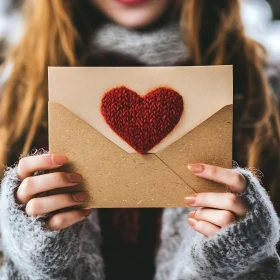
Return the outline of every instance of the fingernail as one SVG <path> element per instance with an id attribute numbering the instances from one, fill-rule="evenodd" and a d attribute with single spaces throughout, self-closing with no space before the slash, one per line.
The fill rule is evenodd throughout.
<path id="1" fill-rule="evenodd" d="M 188 164 L 188 169 L 195 174 L 197 174 L 201 173 L 205 170 L 205 166 L 201 164 Z"/>
<path id="2" fill-rule="evenodd" d="M 53 163 L 57 165 L 62 165 L 68 162 L 68 157 L 59 155 L 53 155 L 52 158 Z"/>
<path id="3" fill-rule="evenodd" d="M 195 225 L 197 222 L 198 221 L 192 218 L 189 218 L 188 221 L 191 226 L 195 226 Z"/>
<path id="4" fill-rule="evenodd" d="M 189 218 L 194 218 L 195 216 L 195 212 L 197 211 L 191 211 L 189 214 Z"/>
<path id="5" fill-rule="evenodd" d="M 88 217 L 91 213 L 91 208 L 84 208 L 83 210 L 82 208 L 82 212 L 84 216 Z"/>
<path id="6" fill-rule="evenodd" d="M 197 194 L 193 194 L 191 195 L 190 195 L 186 197 L 185 198 L 186 203 L 189 205 L 193 205 L 195 203 Z"/>
<path id="7" fill-rule="evenodd" d="M 66 173 L 66 176 L 69 182 L 75 183 L 79 183 L 83 181 L 83 178 L 81 174 L 77 173 Z"/>
<path id="8" fill-rule="evenodd" d="M 87 193 L 85 192 L 78 192 L 80 193 L 76 193 L 72 194 L 72 197 L 75 202 L 84 202 L 87 198 Z"/>

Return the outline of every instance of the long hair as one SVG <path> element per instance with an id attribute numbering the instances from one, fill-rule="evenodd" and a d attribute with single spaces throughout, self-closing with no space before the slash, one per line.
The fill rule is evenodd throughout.
<path id="1" fill-rule="evenodd" d="M 190 49 L 192 56 L 195 65 L 213 65 L 232 64 L 234 77 L 234 137 L 233 154 L 236 155 L 239 162 L 246 166 L 260 170 L 264 173 L 263 183 L 266 188 L 269 192 L 276 209 L 280 214 L 280 171 L 280 122 L 277 99 L 269 83 L 264 70 L 267 65 L 267 60 L 266 53 L 263 47 L 252 39 L 246 36 L 240 13 L 240 3 L 236 0 L 231 1 L 217 0 L 213 1 L 201 0 L 187 0 L 182 13 L 182 28 L 186 30 L 187 38 L 187 43 Z"/>
<path id="2" fill-rule="evenodd" d="M 266 186 L 280 214 L 280 202 L 276 203 L 280 193 L 276 183 L 280 184 L 280 139 L 280 121 L 275 98 L 264 72 L 266 57 L 264 49 L 256 42 L 246 36 L 240 15 L 240 4 L 238 0 L 184 0 L 182 4 L 181 23 L 182 33 L 190 50 L 192 59 L 194 65 L 214 65 L 233 64 L 234 74 L 235 109 L 234 114 L 235 123 L 234 128 L 234 153 L 238 154 L 238 161 L 245 165 L 258 168 L 265 173 L 267 179 Z M 23 142 L 21 153 L 27 153 L 30 149 L 38 128 L 47 124 L 47 66 L 74 66 L 83 65 L 87 56 L 87 46 L 91 27 L 86 15 L 89 7 L 85 8 L 87 1 L 75 0 L 71 1 L 57 0 L 37 0 L 26 3 L 27 24 L 25 33 L 19 44 L 11 51 L 6 61 L 13 61 L 13 69 L 9 79 L 4 88 L 1 99 L 0 110 L 0 164 L 5 165 L 13 148 Z"/>

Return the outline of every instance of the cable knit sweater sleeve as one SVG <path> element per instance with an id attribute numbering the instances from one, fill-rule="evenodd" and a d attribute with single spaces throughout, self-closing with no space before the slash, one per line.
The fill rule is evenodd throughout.
<path id="1" fill-rule="evenodd" d="M 99 251 L 100 233 L 95 210 L 87 220 L 78 223 L 61 231 L 51 231 L 45 228 L 43 216 L 35 218 L 27 216 L 20 205 L 18 205 L 15 199 L 15 193 L 20 183 L 17 177 L 16 169 L 9 168 L 1 184 L 0 209 L 0 241 L 4 257 L 4 261 L 3 265 L 0 269 L 0 280 L 17 279 L 17 280 L 72 279 L 72 280 L 79 279 L 103 279 L 103 266 Z"/>
<path id="2" fill-rule="evenodd" d="M 227 279 L 250 280 L 273 280 L 280 279 L 280 261 L 276 251 L 276 245 L 279 239 L 279 220 L 267 193 L 256 178 L 249 171 L 239 168 L 237 169 L 248 179 L 248 187 L 246 191 L 240 195 L 248 205 L 249 210 L 245 218 L 229 226 L 222 229 L 215 235 L 208 238 L 190 228 L 187 223 L 188 212 L 193 209 L 169 209 L 164 213 L 162 235 L 162 245 L 157 258 L 158 266 L 156 277 L 157 280 L 181 280 L 185 279 L 192 280 L 223 280 Z"/>

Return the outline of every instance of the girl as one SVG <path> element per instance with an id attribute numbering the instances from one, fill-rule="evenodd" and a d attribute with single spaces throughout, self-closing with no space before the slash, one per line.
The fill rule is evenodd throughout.
<path id="1" fill-rule="evenodd" d="M 230 193 L 202 193 L 185 198 L 186 204 L 194 208 L 176 209 L 128 209 L 70 210 L 69 206 L 78 205 L 87 199 L 86 192 L 45 196 L 44 192 L 58 187 L 62 188 L 75 185 L 82 181 L 82 174 L 42 172 L 65 165 L 68 160 L 66 155 L 36 154 L 21 159 L 16 167 L 7 169 L 1 186 L 0 229 L 4 261 L 0 274 L 2 279 L 107 279 L 153 279 L 164 280 L 195 279 L 280 279 L 280 262 L 276 250 L 276 245 L 279 239 L 279 220 L 268 195 L 250 171 L 240 168 L 232 170 L 191 162 L 185 172 L 192 172 L 198 176 L 224 184 L 230 189 Z M 12 51 L 5 64 L 5 73 L 10 72 L 9 78 L 2 87 L 0 115 L 0 160 L 3 165 L 9 165 L 16 161 L 21 153 L 28 153 L 32 147 L 47 147 L 47 66 L 78 66 L 82 65 L 99 66 L 150 66 L 234 64 L 235 119 L 234 136 L 234 159 L 243 165 L 258 167 L 265 175 L 263 182 L 279 212 L 279 196 L 280 126 L 275 97 L 264 73 L 266 60 L 264 50 L 255 42 L 246 36 L 240 18 L 239 2 L 235 0 L 192 0 L 180 1 L 162 0 L 39 0 L 27 2 L 28 23 L 22 40 Z"/>

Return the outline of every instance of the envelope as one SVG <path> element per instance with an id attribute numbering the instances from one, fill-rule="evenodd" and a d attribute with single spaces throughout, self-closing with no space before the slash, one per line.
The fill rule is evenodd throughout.
<path id="1" fill-rule="evenodd" d="M 184 196 L 200 192 L 225 192 L 226 188 L 219 184 L 198 177 L 187 171 L 187 164 L 200 162 L 228 168 L 232 166 L 233 83 L 232 66 L 203 66 L 189 67 L 49 67 L 49 153 L 67 155 L 71 163 L 55 171 L 79 172 L 84 176 L 84 182 L 78 186 L 57 189 L 55 193 L 85 190 L 90 194 L 90 199 L 86 205 L 91 208 L 148 207 L 186 207 Z"/>

